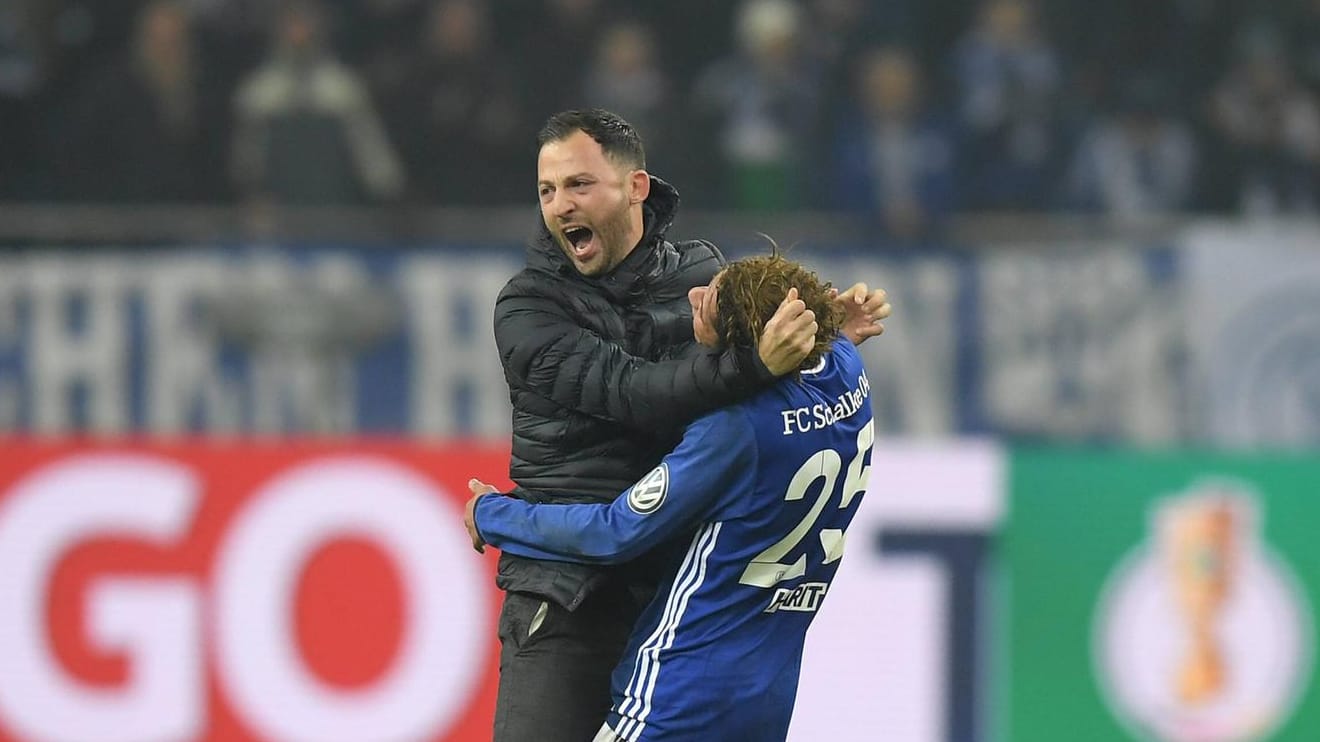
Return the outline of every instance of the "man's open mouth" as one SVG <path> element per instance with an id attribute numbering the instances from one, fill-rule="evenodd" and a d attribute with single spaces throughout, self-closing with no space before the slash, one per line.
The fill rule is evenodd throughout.
<path id="1" fill-rule="evenodd" d="M 566 239 L 571 246 L 575 254 L 580 255 L 587 251 L 591 244 L 594 235 L 593 231 L 589 228 L 581 226 L 572 226 L 562 230 Z"/>

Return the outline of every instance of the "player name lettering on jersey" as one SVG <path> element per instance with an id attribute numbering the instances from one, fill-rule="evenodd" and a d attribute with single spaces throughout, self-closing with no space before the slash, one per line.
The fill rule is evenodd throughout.
<path id="1" fill-rule="evenodd" d="M 807 582 L 792 588 L 778 588 L 764 613 L 773 613 L 781 611 L 815 612 L 823 600 L 828 584 L 824 582 Z"/>
<path id="2" fill-rule="evenodd" d="M 858 377 L 856 386 L 845 393 L 839 395 L 834 405 L 819 404 L 781 411 L 784 426 L 783 435 L 789 435 L 817 430 L 833 425 L 853 415 L 862 407 L 862 403 L 869 395 L 869 381 L 864 372 Z"/>

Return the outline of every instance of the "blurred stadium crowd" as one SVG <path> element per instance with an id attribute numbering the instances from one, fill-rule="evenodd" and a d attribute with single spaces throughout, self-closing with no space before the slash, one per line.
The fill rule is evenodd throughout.
<path id="1" fill-rule="evenodd" d="M 535 131 L 548 113 L 568 107 L 603 106 L 623 114 L 644 133 L 654 173 L 676 181 L 690 206 L 743 210 L 845 210 L 870 217 L 881 231 L 898 238 L 931 237 L 952 212 L 1092 212 L 1127 218 L 1186 211 L 1231 214 L 1311 214 L 1320 206 L 1320 0 L 1047 0 L 638 0 L 630 3 L 599 0 L 9 0 L 0 6 L 0 200 L 41 202 L 499 205 L 531 202 Z"/>

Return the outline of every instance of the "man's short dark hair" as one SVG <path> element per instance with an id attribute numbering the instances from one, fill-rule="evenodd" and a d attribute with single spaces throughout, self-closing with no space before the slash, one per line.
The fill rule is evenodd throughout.
<path id="1" fill-rule="evenodd" d="M 616 162 L 634 169 L 646 168 L 644 148 L 640 135 L 628 122 L 612 112 L 598 109 L 562 111 L 550 117 L 537 135 L 538 149 L 551 142 L 562 141 L 577 131 L 582 131 L 600 144 L 605 155 Z"/>

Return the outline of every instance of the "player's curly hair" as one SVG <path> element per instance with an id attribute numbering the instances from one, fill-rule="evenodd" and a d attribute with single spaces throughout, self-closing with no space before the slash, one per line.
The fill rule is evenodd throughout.
<path id="1" fill-rule="evenodd" d="M 803 363 L 804 368 L 814 366 L 828 349 L 840 330 L 845 318 L 844 309 L 830 295 L 831 283 L 821 281 L 815 272 L 783 256 L 775 243 L 771 239 L 772 255 L 739 259 L 726 267 L 718 288 L 716 329 L 724 345 L 756 349 L 767 321 L 774 315 L 790 288 L 796 287 L 807 308 L 814 312 L 818 326 L 814 346 Z"/>

